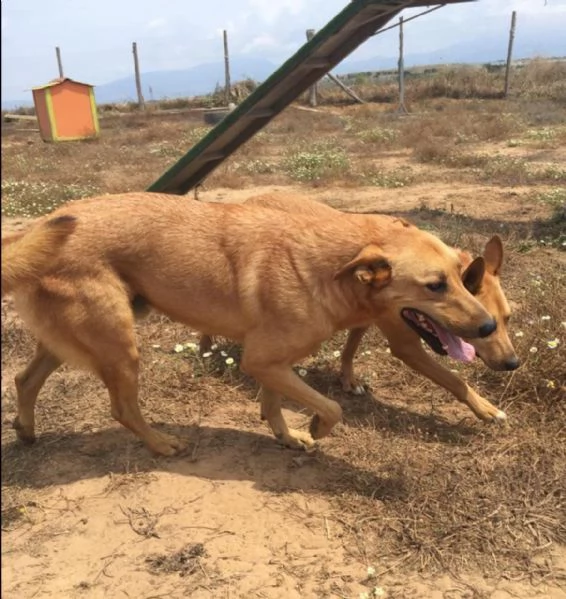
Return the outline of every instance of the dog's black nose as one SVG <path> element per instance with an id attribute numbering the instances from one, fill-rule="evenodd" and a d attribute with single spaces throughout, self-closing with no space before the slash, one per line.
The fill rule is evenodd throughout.
<path id="1" fill-rule="evenodd" d="M 488 336 L 496 330 L 497 324 L 496 320 L 492 318 L 488 321 L 484 322 L 478 329 L 479 337 L 483 338 Z"/>
<path id="2" fill-rule="evenodd" d="M 520 365 L 520 361 L 518 357 L 514 356 L 512 358 L 508 358 L 504 363 L 505 370 L 512 371 L 512 370 L 516 370 Z"/>

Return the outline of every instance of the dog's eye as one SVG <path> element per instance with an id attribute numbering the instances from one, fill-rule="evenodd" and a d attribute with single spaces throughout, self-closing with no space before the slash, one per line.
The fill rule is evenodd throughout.
<path id="1" fill-rule="evenodd" d="M 430 291 L 437 292 L 442 292 L 446 291 L 447 287 L 447 285 L 446 281 L 437 281 L 437 282 L 426 284 L 426 286 Z"/>

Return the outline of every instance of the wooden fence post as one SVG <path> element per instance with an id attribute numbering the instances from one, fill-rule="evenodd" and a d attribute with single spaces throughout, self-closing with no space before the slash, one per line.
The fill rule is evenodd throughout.
<path id="1" fill-rule="evenodd" d="M 62 62 L 61 56 L 60 47 L 57 46 L 55 49 L 56 53 L 57 62 L 58 64 L 59 76 L 62 80 L 64 78 Z"/>
<path id="2" fill-rule="evenodd" d="M 512 12 L 510 31 L 507 57 L 505 74 L 504 91 L 504 98 L 508 97 L 509 86 L 510 70 L 512 58 L 512 52 L 514 39 L 515 35 L 516 17 L 516 11 Z"/>
<path id="3" fill-rule="evenodd" d="M 405 95 L 404 72 L 404 43 L 403 20 L 402 15 L 399 19 L 399 52 L 398 69 L 399 91 L 399 101 L 398 112 L 405 114 L 408 114 L 405 104 Z"/>
<path id="4" fill-rule="evenodd" d="M 309 104 L 312 108 L 317 106 L 317 83 L 315 82 L 309 89 Z M 306 37 L 309 42 L 314 36 L 315 34 L 315 29 L 306 29 Z"/>
<path id="5" fill-rule="evenodd" d="M 223 30 L 224 57 L 225 71 L 225 101 L 226 107 L 230 102 L 231 88 L 230 73 L 229 54 L 228 49 L 228 45 L 227 30 Z"/>
<path id="6" fill-rule="evenodd" d="M 134 41 L 132 47 L 134 60 L 135 76 L 136 85 L 138 100 L 138 105 L 141 110 L 145 110 L 145 104 L 142 92 L 140 72 L 139 69 L 139 64 L 137 50 L 137 45 Z"/>

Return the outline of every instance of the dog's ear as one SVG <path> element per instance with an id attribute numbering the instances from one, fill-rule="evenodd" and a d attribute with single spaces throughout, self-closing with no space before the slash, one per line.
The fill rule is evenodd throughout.
<path id="1" fill-rule="evenodd" d="M 484 250 L 484 256 L 487 272 L 495 276 L 498 276 L 503 262 L 503 247 L 501 239 L 498 235 L 494 235 L 487 243 Z"/>
<path id="2" fill-rule="evenodd" d="M 466 289 L 473 295 L 475 295 L 479 292 L 486 269 L 486 263 L 483 257 L 478 257 L 471 262 L 462 275 L 462 281 Z"/>
<path id="3" fill-rule="evenodd" d="M 392 274 L 392 268 L 379 247 L 374 245 L 368 245 L 359 252 L 357 256 L 338 270 L 334 276 L 335 280 L 347 274 L 352 274 L 355 280 L 366 285 L 370 285 L 376 289 L 381 289 L 385 287 L 391 282 Z"/>

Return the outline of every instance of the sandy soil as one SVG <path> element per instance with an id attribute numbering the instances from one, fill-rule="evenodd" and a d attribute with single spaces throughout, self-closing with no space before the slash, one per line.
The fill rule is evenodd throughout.
<path id="1" fill-rule="evenodd" d="M 241 401 L 227 385 L 224 402 L 196 414 L 185 405 L 169 406 L 164 420 L 175 423 L 192 442 L 190 455 L 174 459 L 153 459 L 131 435 L 110 420 L 104 389 L 88 376 L 62 371 L 50 378 L 40 409 L 40 441 L 33 447 L 19 446 L 10 425 L 16 409 L 12 378 L 23 362 L 20 356 L 2 372 L 2 423 L 4 468 L 10 469 L 17 500 L 3 513 L 2 594 L 6 599 L 59 598 L 241 598 L 256 597 L 274 599 L 375 596 L 438 599 L 490 598 L 495 599 L 566 598 L 566 592 L 549 580 L 533 586 L 527 579 L 486 578 L 472 572 L 459 576 L 448 573 L 431 579 L 402 571 L 403 555 L 396 566 L 364 560 L 363 535 L 353 534 L 351 524 L 343 519 L 331 492 L 313 492 L 337 465 L 277 447 L 258 417 L 258 406 L 253 400 Z M 397 190 L 315 189 L 314 197 L 351 210 L 410 211 L 422 206 L 481 219 L 526 222 L 544 215 L 544 207 L 520 206 L 510 200 L 519 190 L 433 184 Z M 211 201 L 239 201 L 274 188 L 256 188 L 243 191 L 217 189 L 201 192 L 201 199 Z M 297 426 L 305 425 L 306 415 L 288 411 L 288 418 Z M 26 224 L 20 219 L 3 220 L 3 229 L 18 229 Z M 566 549 L 554 553 L 556 565 L 566 569 Z M 195 382 L 177 381 L 190 397 L 195 395 Z M 68 397 L 64 406 L 47 398 L 61 391 Z M 368 567 L 375 569 L 376 577 L 368 576 Z M 331 447 L 335 437 L 324 442 Z"/>

